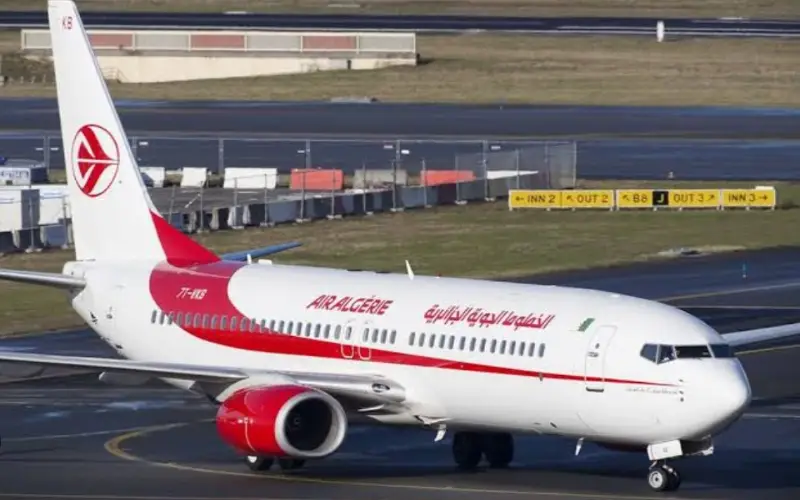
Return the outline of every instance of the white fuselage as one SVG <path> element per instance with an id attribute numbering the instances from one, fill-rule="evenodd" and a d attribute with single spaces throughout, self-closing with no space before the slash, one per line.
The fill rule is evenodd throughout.
<path id="1" fill-rule="evenodd" d="M 400 382 L 406 389 L 408 413 L 376 419 L 389 423 L 414 425 L 424 421 L 446 421 L 449 428 L 491 429 L 579 437 L 602 442 L 635 445 L 705 438 L 725 428 L 740 415 L 750 398 L 749 383 L 736 357 L 684 357 L 661 363 L 642 354 L 645 344 L 707 349 L 725 347 L 724 339 L 706 324 L 675 308 L 645 300 L 597 291 L 459 279 L 420 277 L 292 266 L 222 263 L 189 270 L 146 263 L 87 267 L 87 288 L 73 299 L 73 306 L 101 336 L 127 358 L 143 361 L 183 363 L 242 368 L 348 374 L 379 374 Z"/>

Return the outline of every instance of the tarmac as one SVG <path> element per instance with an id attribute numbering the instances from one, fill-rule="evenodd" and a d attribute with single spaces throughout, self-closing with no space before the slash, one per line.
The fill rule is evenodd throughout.
<path id="1" fill-rule="evenodd" d="M 390 169 L 400 147 L 401 166 L 413 173 L 426 169 L 465 169 L 474 167 L 481 152 L 509 152 L 504 159 L 491 159 L 495 168 L 515 170 L 513 152 L 534 147 L 541 169 L 545 140 L 550 141 L 547 154 L 557 159 L 556 142 L 575 141 L 577 150 L 577 175 L 582 178 L 637 179 L 776 180 L 800 179 L 800 171 L 793 167 L 800 156 L 800 111 L 788 109 L 659 108 L 655 107 L 393 104 L 235 102 L 117 101 L 118 111 L 142 165 L 175 169 L 194 165 L 218 172 L 224 167 L 273 167 L 285 171 L 306 166 L 342 169 L 349 172 L 362 168 Z M 45 159 L 43 136 L 52 135 L 47 155 L 52 168 L 64 168 L 57 109 L 54 99 L 5 99 L 0 117 L 0 156 Z M 310 141 L 310 156 L 306 159 L 306 139 Z"/>
<path id="2" fill-rule="evenodd" d="M 517 459 L 510 469 L 464 473 L 456 472 L 450 458 L 449 438 L 436 444 L 430 431 L 355 426 L 339 453 L 296 472 L 255 474 L 217 438 L 213 422 L 214 408 L 202 399 L 156 383 L 143 387 L 111 387 L 100 384 L 93 375 L 53 376 L 31 381 L 4 382 L 0 395 L 3 447 L 0 451 L 0 498 L 185 499 L 370 499 L 441 498 L 632 499 L 666 498 L 789 499 L 800 495 L 800 404 L 795 400 L 800 390 L 799 338 L 740 351 L 756 400 L 743 418 L 717 439 L 714 455 L 677 462 L 684 480 L 680 491 L 669 496 L 652 494 L 645 483 L 647 460 L 643 455 L 611 452 L 586 444 L 578 457 L 574 457 L 574 443 L 556 438 L 527 437 L 516 440 Z M 689 258 L 588 271 L 541 276 L 524 281 L 601 288 L 665 301 L 693 311 L 722 333 L 800 320 L 800 249 L 787 248 L 769 251 Z M 110 356 L 113 352 L 89 330 L 6 339 L 0 343 L 3 348 L 87 356 Z"/>

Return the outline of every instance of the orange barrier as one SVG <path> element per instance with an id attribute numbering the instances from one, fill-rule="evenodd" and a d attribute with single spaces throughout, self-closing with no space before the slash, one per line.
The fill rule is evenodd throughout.
<path id="1" fill-rule="evenodd" d="M 475 180 L 475 175 L 473 171 L 469 170 L 427 170 L 422 173 L 421 182 L 422 186 L 428 186 L 444 184 L 453 184 L 459 182 L 466 182 Z"/>
<path id="2" fill-rule="evenodd" d="M 292 169 L 290 180 L 290 188 L 294 190 L 327 191 L 343 189 L 344 181 L 343 171 L 330 169 L 326 170 L 318 169 Z"/>

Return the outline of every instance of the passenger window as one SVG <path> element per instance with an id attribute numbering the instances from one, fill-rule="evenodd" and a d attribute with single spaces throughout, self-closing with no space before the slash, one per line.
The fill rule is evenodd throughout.
<path id="1" fill-rule="evenodd" d="M 645 344 L 640 352 L 640 356 L 656 364 L 658 360 L 658 346 L 653 344 Z"/>
<path id="2" fill-rule="evenodd" d="M 459 350 L 464 350 L 466 345 L 466 337 L 462 337 L 464 336 L 460 337 L 459 346 Z"/>
<path id="3" fill-rule="evenodd" d="M 307 323 L 305 327 L 305 335 L 306 337 L 310 337 L 312 332 L 312 325 L 311 323 Z"/>
<path id="4" fill-rule="evenodd" d="M 445 335 L 440 335 L 439 338 L 439 349 L 444 349 L 445 345 L 446 337 Z"/>
<path id="5" fill-rule="evenodd" d="M 387 343 L 389 330 L 383 329 L 381 333 L 381 343 L 383 344 Z"/>
<path id="6" fill-rule="evenodd" d="M 340 338 L 341 330 L 341 325 L 336 325 L 334 336 L 334 339 L 337 340 Z"/>
<path id="7" fill-rule="evenodd" d="M 283 333 L 285 332 L 284 328 L 285 324 L 286 323 L 282 320 L 281 319 L 278 323 L 278 332 Z"/>
<path id="8" fill-rule="evenodd" d="M 203 329 L 208 328 L 209 322 L 209 315 L 207 314 L 203 314 L 202 319 L 202 327 L 205 328 Z"/>
<path id="9" fill-rule="evenodd" d="M 210 323 L 212 331 L 217 329 L 217 315 L 213 315 L 211 318 L 211 323 Z"/>
<path id="10" fill-rule="evenodd" d="M 314 330 L 314 337 L 319 339 L 321 331 L 322 328 L 320 324 L 316 324 Z"/>
<path id="11" fill-rule="evenodd" d="M 545 350 L 545 344 L 541 343 L 539 346 L 539 356 L 540 358 L 543 357 Z"/>
<path id="12" fill-rule="evenodd" d="M 486 339 L 484 338 L 485 339 L 481 339 L 480 346 L 480 352 L 485 352 L 486 344 Z"/>
<path id="13" fill-rule="evenodd" d="M 508 354 L 511 355 L 515 354 L 516 341 L 511 341 L 509 344 Z"/>
<path id="14" fill-rule="evenodd" d="M 533 357 L 535 352 L 535 343 L 533 342 L 529 343 L 528 354 L 529 357 Z"/>
<path id="15" fill-rule="evenodd" d="M 526 342 L 520 342 L 519 345 L 518 355 L 523 356 L 524 354 Z"/>
<path id="16" fill-rule="evenodd" d="M 475 337 L 472 337 L 470 341 L 470 345 L 469 350 L 472 352 L 474 352 L 476 347 L 476 343 L 477 341 Z"/>
<path id="17" fill-rule="evenodd" d="M 159 323 L 163 325 L 165 321 L 166 317 L 166 313 L 163 311 L 161 311 L 159 319 Z"/>
<path id="18" fill-rule="evenodd" d="M 199 313 L 195 313 L 194 318 L 194 325 L 192 325 L 196 328 L 199 328 L 201 325 L 201 314 Z"/>
<path id="19" fill-rule="evenodd" d="M 170 325 L 174 323 L 175 314 L 174 312 L 170 312 L 168 315 L 168 324 Z"/>
<path id="20" fill-rule="evenodd" d="M 157 310 L 153 310 L 152 314 L 151 315 L 151 323 L 155 323 L 157 318 L 158 312 Z"/>
<path id="21" fill-rule="evenodd" d="M 379 330 L 377 329 L 373 329 L 372 334 L 372 343 L 376 343 L 378 342 Z"/>
<path id="22" fill-rule="evenodd" d="M 419 335 L 418 347 L 423 347 L 424 345 L 425 338 L 425 334 L 426 333 L 422 332 Z"/>
<path id="23" fill-rule="evenodd" d="M 273 332 L 275 331 L 276 322 L 273 318 L 273 320 L 270 320 L 269 326 L 269 330 Z"/>
<path id="24" fill-rule="evenodd" d="M 301 336 L 302 334 L 303 327 L 303 323 L 298 321 L 295 325 L 295 332 L 294 332 L 296 336 Z"/>
<path id="25" fill-rule="evenodd" d="M 449 338 L 448 347 L 448 349 L 453 349 L 455 345 L 455 336 L 451 335 Z"/>
<path id="26" fill-rule="evenodd" d="M 220 318 L 220 330 L 226 330 L 227 324 L 227 316 L 223 315 Z"/>
<path id="27" fill-rule="evenodd" d="M 411 332 L 409 336 L 409 345 L 412 346 L 414 345 L 415 336 L 415 332 Z"/>
<path id="28" fill-rule="evenodd" d="M 496 339 L 492 339 L 491 344 L 490 351 L 491 353 L 495 353 L 495 351 L 497 343 Z"/>
<path id="29" fill-rule="evenodd" d="M 499 353 L 500 354 L 505 354 L 506 341 L 504 340 L 500 342 Z"/>
<path id="30" fill-rule="evenodd" d="M 232 316 L 230 319 L 230 330 L 235 332 L 237 324 L 237 319 L 239 319 L 235 316 Z"/>
<path id="31" fill-rule="evenodd" d="M 395 344 L 396 338 L 396 330 L 392 330 L 390 334 L 389 344 Z"/>
<path id="32" fill-rule="evenodd" d="M 176 324 L 181 325 L 182 323 L 182 313 L 180 312 L 178 312 L 175 317 L 175 320 Z"/>
<path id="33" fill-rule="evenodd" d="M 243 332 L 247 332 L 249 328 L 249 319 L 247 318 L 241 318 L 240 325 L 240 331 Z"/>
<path id="34" fill-rule="evenodd" d="M 255 332 L 259 330 L 259 325 L 257 320 L 255 319 L 251 319 L 249 331 L 250 329 L 250 332 Z"/>
<path id="35" fill-rule="evenodd" d="M 324 328 L 324 333 L 323 335 L 325 339 L 328 339 L 330 336 L 331 325 L 330 324 L 326 324 Z"/>
<path id="36" fill-rule="evenodd" d="M 344 332 L 344 336 L 345 340 L 350 340 L 352 335 L 352 327 L 349 326 L 345 328 Z"/>
<path id="37" fill-rule="evenodd" d="M 436 335 L 431 333 L 429 343 L 429 347 L 432 348 L 435 346 L 435 341 Z"/>

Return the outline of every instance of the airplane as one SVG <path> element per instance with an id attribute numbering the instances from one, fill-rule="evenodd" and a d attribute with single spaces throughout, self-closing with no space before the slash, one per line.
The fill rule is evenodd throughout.
<path id="1" fill-rule="evenodd" d="M 48 9 L 61 129 L 74 233 L 75 259 L 65 264 L 61 273 L 0 269 L 0 279 L 63 289 L 76 313 L 121 356 L 117 359 L 0 351 L 0 362 L 40 369 L 57 366 L 95 370 L 106 383 L 155 379 L 204 396 L 216 405 L 216 433 L 255 471 L 298 468 L 336 453 L 354 421 L 429 429 L 438 443 L 452 431 L 451 453 L 458 468 L 471 471 L 485 462 L 492 468 L 508 467 L 514 459 L 514 434 L 551 435 L 577 440 L 576 454 L 585 440 L 613 449 L 646 453 L 650 462 L 647 483 L 655 491 L 676 491 L 682 481 L 673 461 L 685 456 L 713 454 L 715 437 L 739 419 L 752 399 L 749 381 L 733 349 L 766 339 L 756 331 L 739 332 L 731 342 L 698 318 L 669 305 L 625 295 L 585 289 L 415 275 L 409 266 L 406 273 L 382 273 L 255 262 L 248 255 L 268 255 L 296 247 L 297 243 L 219 256 L 167 222 L 153 206 L 73 0 L 49 0 Z"/>

